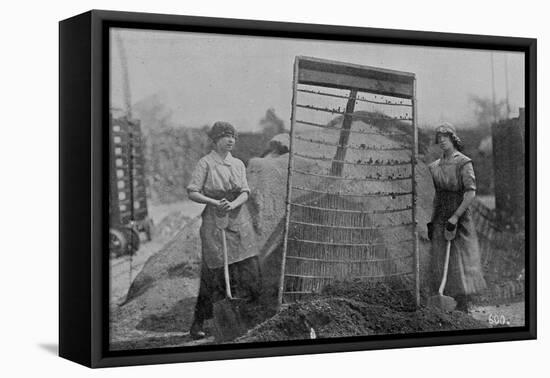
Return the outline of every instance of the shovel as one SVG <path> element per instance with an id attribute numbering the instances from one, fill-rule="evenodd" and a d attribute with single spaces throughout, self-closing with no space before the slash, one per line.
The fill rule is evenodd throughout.
<path id="1" fill-rule="evenodd" d="M 243 320 L 243 315 L 245 312 L 246 300 L 233 297 L 231 291 L 228 261 L 227 241 L 225 231 L 228 225 L 228 214 L 221 217 L 216 216 L 216 226 L 220 229 L 222 236 L 222 241 L 224 264 L 224 274 L 226 298 L 213 304 L 213 316 L 216 340 L 219 341 L 230 341 L 245 333 L 247 329 Z"/>
<path id="2" fill-rule="evenodd" d="M 449 223 L 446 227 L 444 234 L 446 241 L 446 252 L 444 265 L 444 269 L 442 281 L 438 291 L 438 294 L 428 298 L 428 306 L 432 307 L 436 307 L 444 311 L 449 312 L 455 309 L 457 304 L 454 298 L 447 296 L 443 294 L 446 284 L 447 280 L 448 268 L 450 256 L 451 242 L 455 238 L 456 234 L 456 226 Z"/>

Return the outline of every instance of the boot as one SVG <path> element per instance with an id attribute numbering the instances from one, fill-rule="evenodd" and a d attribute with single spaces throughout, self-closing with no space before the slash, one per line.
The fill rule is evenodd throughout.
<path id="1" fill-rule="evenodd" d="M 456 309 L 463 312 L 467 313 L 469 312 L 470 302 L 470 297 L 467 295 L 457 295 L 455 299 L 457 303 L 457 305 Z"/>
<path id="2" fill-rule="evenodd" d="M 206 337 L 206 333 L 203 330 L 203 322 L 204 321 L 195 319 L 190 329 L 190 335 L 193 340 L 197 340 L 202 339 Z"/>

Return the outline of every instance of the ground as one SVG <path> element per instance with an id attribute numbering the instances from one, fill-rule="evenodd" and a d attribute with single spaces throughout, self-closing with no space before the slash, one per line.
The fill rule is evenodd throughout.
<path id="1" fill-rule="evenodd" d="M 485 323 L 490 327 L 505 325 L 512 327 L 520 327 L 525 325 L 525 303 L 522 299 L 515 302 L 511 302 L 493 305 L 475 305 L 470 309 L 469 314 L 476 319 Z"/>

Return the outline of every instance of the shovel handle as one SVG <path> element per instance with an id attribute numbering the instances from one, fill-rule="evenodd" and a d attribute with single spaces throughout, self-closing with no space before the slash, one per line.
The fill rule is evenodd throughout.
<path id="1" fill-rule="evenodd" d="M 440 295 L 442 295 L 446 285 L 448 272 L 448 268 L 450 256 L 451 242 L 449 239 L 446 243 L 446 254 L 445 259 L 443 276 L 441 284 L 438 291 Z"/>
<path id="2" fill-rule="evenodd" d="M 224 274 L 225 284 L 226 294 L 227 298 L 232 299 L 233 299 L 231 291 L 230 282 L 229 272 L 228 259 L 227 245 L 225 229 L 221 228 L 222 241 L 224 264 Z"/>

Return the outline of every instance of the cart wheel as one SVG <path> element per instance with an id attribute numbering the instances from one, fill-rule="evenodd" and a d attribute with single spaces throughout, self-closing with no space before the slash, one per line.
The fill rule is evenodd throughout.
<path id="1" fill-rule="evenodd" d="M 128 254 L 133 255 L 136 253 L 140 246 L 140 238 L 138 230 L 133 228 L 127 227 L 124 228 L 124 233 L 126 237 L 127 243 L 125 253 Z"/>
<path id="2" fill-rule="evenodd" d="M 127 246 L 127 239 L 124 234 L 124 233 L 119 230 L 110 228 L 109 233 L 109 245 L 110 253 L 115 257 L 119 257 L 126 253 Z"/>
<path id="3" fill-rule="evenodd" d="M 152 240 L 153 226 L 154 228 L 153 220 L 149 218 L 148 218 L 146 223 L 145 226 L 145 231 L 148 242 Z"/>

